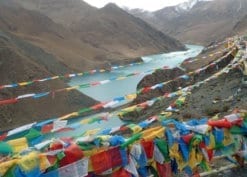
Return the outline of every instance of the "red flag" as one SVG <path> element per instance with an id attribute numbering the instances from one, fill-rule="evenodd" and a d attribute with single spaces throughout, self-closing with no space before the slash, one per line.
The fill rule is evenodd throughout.
<path id="1" fill-rule="evenodd" d="M 18 102 L 17 98 L 11 98 L 13 99 L 1 100 L 0 101 L 0 105 L 14 104 Z"/>
<path id="2" fill-rule="evenodd" d="M 194 135 L 193 133 L 190 134 L 182 136 L 183 141 L 187 144 L 189 144 Z"/>
<path id="3" fill-rule="evenodd" d="M 53 128 L 53 122 L 52 124 L 48 124 L 43 126 L 41 132 L 44 134 L 51 132 L 51 131 Z"/>
<path id="4" fill-rule="evenodd" d="M 106 151 L 102 151 L 104 152 L 101 152 L 91 156 L 91 160 L 93 169 L 94 170 L 96 174 L 100 174 L 104 172 L 105 171 L 110 170 L 108 169 L 112 168 L 111 159 L 111 155 Z"/>
<path id="5" fill-rule="evenodd" d="M 130 176 L 132 175 L 123 168 L 118 169 L 120 170 L 115 171 L 112 175 L 112 177 L 132 177 Z"/>
<path id="6" fill-rule="evenodd" d="M 141 93 L 148 93 L 151 89 L 151 87 L 146 87 L 142 89 Z"/>
<path id="7" fill-rule="evenodd" d="M 232 126 L 231 122 L 230 122 L 226 119 L 223 119 L 219 120 L 210 120 L 208 121 L 208 125 L 213 126 L 211 127 L 226 128 L 231 128 Z"/>
<path id="8" fill-rule="evenodd" d="M 161 163 L 156 162 L 157 167 L 157 171 L 158 171 L 160 177 L 172 177 L 172 173 L 171 164 L 169 163 L 159 164 Z"/>
<path id="9" fill-rule="evenodd" d="M 81 160 L 83 157 L 84 156 L 82 151 L 79 147 L 79 146 L 75 144 L 71 144 L 68 148 L 66 148 L 64 152 L 65 156 L 60 162 L 60 166 L 64 166 L 75 162 Z"/>
<path id="10" fill-rule="evenodd" d="M 153 158 L 154 146 L 154 145 L 153 141 L 142 141 L 141 144 L 143 147 L 145 151 L 147 158 L 149 159 Z"/>
<path id="11" fill-rule="evenodd" d="M 0 135 L 0 141 L 2 141 L 7 137 L 7 133 L 3 133 L 5 134 Z"/>
<path id="12" fill-rule="evenodd" d="M 114 169 L 114 167 L 118 167 L 118 166 L 122 165 L 122 159 L 121 154 L 119 148 L 120 147 L 114 147 L 116 148 L 112 148 L 108 150 L 108 154 L 112 155 L 111 156 L 111 165 Z"/>
<path id="13" fill-rule="evenodd" d="M 90 108 L 94 110 L 97 110 L 103 108 L 103 106 L 106 104 L 104 103 L 100 103 L 91 107 Z"/>

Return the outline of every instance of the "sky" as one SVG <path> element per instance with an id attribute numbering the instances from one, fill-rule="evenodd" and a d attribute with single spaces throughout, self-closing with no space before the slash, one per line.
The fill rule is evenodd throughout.
<path id="1" fill-rule="evenodd" d="M 162 8 L 166 6 L 169 6 L 176 5 L 183 2 L 187 1 L 189 0 L 83 0 L 90 4 L 99 8 L 103 7 L 106 4 L 110 2 L 116 3 L 119 7 L 125 6 L 129 8 L 138 8 L 147 10 L 152 11 L 154 11 Z"/>

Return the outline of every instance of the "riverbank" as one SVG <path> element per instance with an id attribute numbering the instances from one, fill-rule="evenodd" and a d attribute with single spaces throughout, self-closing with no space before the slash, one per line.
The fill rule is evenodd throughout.
<path id="1" fill-rule="evenodd" d="M 159 96 L 177 91 L 179 87 L 183 88 L 187 86 L 192 85 L 196 83 L 204 80 L 216 73 L 220 70 L 228 65 L 233 59 L 238 49 L 235 49 L 227 53 L 223 53 L 219 56 L 208 58 L 208 61 L 204 60 L 199 60 L 194 64 L 201 67 L 196 69 L 196 72 L 187 79 L 176 77 L 192 72 L 192 69 L 187 69 L 185 64 L 182 66 L 188 70 L 186 72 L 178 68 L 170 70 L 161 70 L 154 73 L 145 77 L 138 85 L 138 89 L 143 88 L 147 88 L 159 83 L 163 83 L 168 82 L 168 83 L 162 86 L 162 88 L 152 90 L 148 92 L 144 92 L 139 94 L 132 104 L 134 105 L 154 98 Z M 173 117 L 180 119 L 186 119 L 198 117 L 206 117 L 211 116 L 215 113 L 220 113 L 225 114 L 230 112 L 233 108 L 230 102 L 223 107 L 220 103 L 216 103 L 222 108 L 219 110 L 211 110 L 212 102 L 215 99 L 227 99 L 224 97 L 228 97 L 232 96 L 232 91 L 231 89 L 236 87 L 241 81 L 241 73 L 238 69 L 234 69 L 226 75 L 217 78 L 211 81 L 204 84 L 200 87 L 196 89 L 193 89 L 192 93 L 186 96 L 186 100 L 183 107 L 179 108 L 179 111 L 174 113 Z M 172 98 L 166 98 L 165 100 L 159 101 L 149 108 L 141 110 L 128 112 L 123 115 L 123 120 L 131 120 L 138 121 L 142 120 L 146 117 L 153 115 L 166 110 L 167 107 L 174 104 L 174 103 L 178 97 L 174 97 Z M 238 101 L 235 106 L 239 108 L 245 108 L 245 103 L 244 105 L 245 100 L 243 99 L 242 101 Z M 201 71 L 199 69 L 205 67 L 205 63 L 211 66 Z M 216 64 L 210 64 L 215 60 L 220 58 L 220 61 Z M 188 63 L 188 67 L 193 68 L 194 62 Z M 245 94 L 244 89 L 241 94 Z M 208 55 L 206 52 L 204 55 Z M 218 83 L 216 85 L 213 83 Z M 222 88 L 222 92 L 220 91 Z"/>

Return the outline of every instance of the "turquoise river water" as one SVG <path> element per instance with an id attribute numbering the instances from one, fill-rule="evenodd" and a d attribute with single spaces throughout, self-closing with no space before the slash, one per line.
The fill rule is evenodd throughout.
<path id="1" fill-rule="evenodd" d="M 95 81 L 102 81 L 114 77 L 124 76 L 130 73 L 137 72 L 144 72 L 154 68 L 160 68 L 164 66 L 175 67 L 180 65 L 184 60 L 188 58 L 197 56 L 201 52 L 203 48 L 202 46 L 192 45 L 185 45 L 189 49 L 186 51 L 180 51 L 162 54 L 148 56 L 142 57 L 144 63 L 140 65 L 137 65 L 119 69 L 111 72 L 101 73 L 80 77 L 76 77 L 72 79 L 69 83 L 70 86 L 74 86 Z M 138 82 L 146 75 L 142 74 L 122 80 L 114 81 L 106 84 L 93 87 L 80 89 L 79 91 L 99 101 L 109 101 L 116 97 L 121 96 L 132 93 L 136 92 L 136 87 Z M 124 123 L 117 117 L 112 117 L 107 121 L 103 121 L 96 123 L 85 125 L 81 125 L 78 121 L 85 118 L 79 118 L 75 119 L 70 123 L 76 130 L 64 133 L 59 133 L 55 136 L 63 136 L 78 135 L 88 130 L 99 128 L 99 129 L 103 129 L 110 128 L 122 125 Z M 150 74 L 149 72 L 145 74 Z"/>

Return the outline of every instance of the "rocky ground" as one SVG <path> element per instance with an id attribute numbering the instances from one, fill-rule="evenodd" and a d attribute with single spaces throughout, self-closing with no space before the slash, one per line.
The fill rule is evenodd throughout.
<path id="1" fill-rule="evenodd" d="M 240 70 L 236 68 L 228 73 L 223 75 L 204 84 L 198 88 L 192 90 L 192 94 L 187 96 L 184 106 L 180 108 L 179 112 L 174 114 L 173 117 L 180 119 L 186 119 L 200 117 L 209 117 L 214 115 L 218 113 L 225 114 L 229 113 L 235 108 L 246 108 L 246 98 L 242 95 L 246 95 L 247 91 L 245 87 L 242 87 L 241 82 L 241 74 Z M 137 98 L 133 103 L 134 104 L 142 103 L 147 100 L 151 100 L 152 98 L 161 96 L 166 93 L 170 93 L 178 90 L 179 87 L 185 87 L 206 79 L 223 68 L 228 65 L 233 58 L 233 55 L 226 55 L 218 64 L 218 66 L 209 67 L 204 71 L 197 74 L 192 75 L 189 80 L 180 79 L 175 79 L 176 78 L 186 73 L 185 72 L 177 68 L 170 70 L 159 70 L 152 74 L 145 77 L 138 85 L 138 89 L 145 87 L 152 86 L 158 83 L 165 82 L 175 78 L 172 82 L 165 85 L 160 89 L 156 89 L 145 93 L 140 93 Z M 134 111 L 126 114 L 123 119 L 126 120 L 132 120 L 139 121 L 144 119 L 148 116 L 151 116 L 163 111 L 177 99 L 177 97 L 173 98 L 168 98 L 161 101 L 157 102 L 151 107 L 138 112 Z M 199 67 L 205 66 L 205 64 L 209 64 L 213 59 L 208 57 L 208 62 L 203 60 L 199 66 L 200 61 L 196 62 L 195 65 Z M 189 66 L 191 69 L 187 69 L 187 72 L 194 71 L 192 66 L 194 63 L 190 63 Z M 217 58 L 224 56 L 227 53 L 223 53 L 222 56 L 217 56 Z"/>
<path id="2" fill-rule="evenodd" d="M 217 174 L 210 175 L 207 177 L 234 177 L 232 176 L 241 177 L 246 177 L 247 172 L 247 168 L 246 167 L 244 168 L 235 168 L 226 170 L 222 172 L 220 172 Z"/>
<path id="3" fill-rule="evenodd" d="M 241 81 L 242 77 L 242 73 L 237 67 L 228 73 L 220 76 L 200 86 L 199 88 L 193 89 L 191 95 L 186 96 L 186 100 L 184 106 L 180 107 L 178 113 L 173 113 L 173 117 L 180 120 L 184 120 L 192 118 L 207 117 L 211 117 L 215 115 L 221 116 L 226 115 L 237 109 L 247 109 L 247 87 L 243 85 Z M 179 86 L 184 87 L 200 81 L 204 80 L 221 69 L 228 65 L 234 56 L 228 55 L 218 64 L 218 68 L 210 68 L 186 81 L 181 79 L 179 79 L 166 85 L 161 89 L 139 95 L 133 104 L 140 103 L 153 98 L 164 94 L 164 93 L 176 91 Z M 155 115 L 163 111 L 178 98 L 173 98 L 167 99 L 157 102 L 150 108 L 139 111 L 134 111 L 127 114 L 122 118 L 125 120 L 133 120 L 138 122 L 150 116 Z M 138 85 L 138 89 L 173 79 L 185 73 L 185 71 L 176 68 L 172 70 L 161 70 L 157 71 L 151 75 L 145 77 Z M 187 72 L 192 71 L 208 64 L 227 53 L 223 53 L 214 57 L 210 57 L 206 59 L 202 59 L 192 63 L 182 65 L 186 70 Z M 235 175 L 241 177 L 246 176 L 247 168 L 236 168 L 227 170 L 209 176 L 211 177 L 230 177 Z M 199 56 L 206 56 L 210 53 L 218 50 L 214 49 L 209 51 L 205 51 Z M 220 160 L 214 163 L 216 168 L 223 164 Z"/>
<path id="4" fill-rule="evenodd" d="M 200 87 L 200 89 L 195 89 L 192 94 L 187 97 L 185 106 L 180 110 L 180 114 L 184 117 L 189 117 L 208 116 L 212 116 L 218 113 L 223 114 L 227 114 L 232 112 L 232 110 L 236 108 L 241 109 L 247 108 L 247 88 L 242 85 L 241 81 L 242 75 L 240 71 L 236 70 L 230 72 L 227 76 L 223 75 L 218 78 L 218 79 L 210 81 L 209 83 Z"/>

